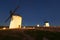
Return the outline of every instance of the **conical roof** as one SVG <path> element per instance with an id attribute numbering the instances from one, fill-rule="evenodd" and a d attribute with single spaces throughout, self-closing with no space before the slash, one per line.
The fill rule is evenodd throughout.
<path id="1" fill-rule="evenodd" d="M 14 15 L 22 17 L 20 14 L 15 13 L 12 15 Z"/>

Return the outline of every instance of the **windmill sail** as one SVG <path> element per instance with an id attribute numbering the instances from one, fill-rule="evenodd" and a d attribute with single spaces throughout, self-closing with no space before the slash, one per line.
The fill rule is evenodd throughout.
<path id="1" fill-rule="evenodd" d="M 13 12 L 14 14 L 15 12 L 19 7 L 18 5 Z"/>
<path id="2" fill-rule="evenodd" d="M 17 6 L 14 11 L 10 11 L 10 16 L 4 21 L 6 22 L 10 19 L 15 12 L 19 7 L 20 6 Z"/>
<path id="3" fill-rule="evenodd" d="M 12 17 L 10 16 L 4 21 L 6 22 Z"/>
<path id="4" fill-rule="evenodd" d="M 4 21 L 6 22 L 11 18 L 13 14 L 11 10 L 10 12 L 10 16 Z"/>

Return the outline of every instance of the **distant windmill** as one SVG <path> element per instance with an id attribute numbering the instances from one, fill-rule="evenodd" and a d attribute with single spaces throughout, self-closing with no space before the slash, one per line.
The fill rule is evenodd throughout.
<path id="1" fill-rule="evenodd" d="M 45 21 L 44 23 L 44 27 L 50 27 L 49 21 Z"/>
<path id="2" fill-rule="evenodd" d="M 22 22 L 22 17 L 14 12 L 17 12 L 15 11 L 20 7 L 18 6 L 14 9 L 16 10 L 11 11 L 10 12 L 10 16 L 4 21 L 6 22 L 11 18 L 10 24 L 9 28 L 21 28 Z"/>

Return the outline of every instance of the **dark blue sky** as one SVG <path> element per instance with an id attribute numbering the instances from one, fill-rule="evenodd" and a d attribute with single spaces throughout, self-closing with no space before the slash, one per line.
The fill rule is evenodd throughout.
<path id="1" fill-rule="evenodd" d="M 51 26 L 60 26 L 60 0 L 0 0 L 0 25 L 9 25 L 9 20 L 6 24 L 4 21 L 8 18 L 10 13 L 9 12 L 10 10 L 15 9 L 18 4 L 20 7 L 16 12 L 22 16 L 23 18 L 23 25 L 34 25 L 38 24 L 43 25 L 44 24 L 44 20 L 45 22 L 46 20 L 50 22 L 51 24 Z"/>

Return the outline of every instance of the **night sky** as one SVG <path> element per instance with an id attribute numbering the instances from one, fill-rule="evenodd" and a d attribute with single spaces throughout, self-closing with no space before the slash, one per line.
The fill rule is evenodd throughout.
<path id="1" fill-rule="evenodd" d="M 10 12 L 9 14 L 10 10 L 14 9 L 13 10 L 15 9 L 18 4 L 20 7 L 21 8 L 17 9 L 16 13 L 20 14 L 23 18 L 23 23 L 21 24 L 27 26 L 28 24 L 28 26 L 40 24 L 42 26 L 44 23 L 44 21 L 49 21 L 51 26 L 60 26 L 60 0 L 0 0 L 0 25 L 6 25 L 4 26 L 9 25 L 10 20 L 6 22 L 4 22 L 9 16 Z"/>

